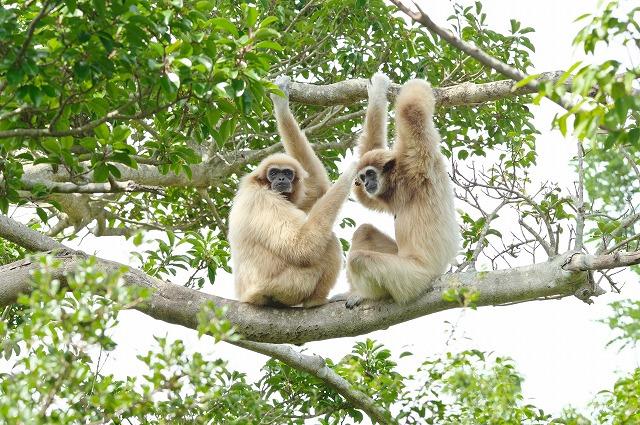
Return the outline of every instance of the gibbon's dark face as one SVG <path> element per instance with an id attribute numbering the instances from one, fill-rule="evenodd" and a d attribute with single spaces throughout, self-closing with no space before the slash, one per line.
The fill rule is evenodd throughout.
<path id="1" fill-rule="evenodd" d="M 358 172 L 358 177 L 359 183 L 363 185 L 366 192 L 370 195 L 377 195 L 381 188 L 381 179 L 379 176 L 379 171 L 375 167 L 371 166 L 367 166 Z"/>
<path id="2" fill-rule="evenodd" d="M 267 179 L 271 185 L 271 189 L 279 193 L 289 193 L 293 192 L 293 182 L 295 177 L 295 173 L 292 169 L 285 167 L 270 167 L 267 172 Z"/>

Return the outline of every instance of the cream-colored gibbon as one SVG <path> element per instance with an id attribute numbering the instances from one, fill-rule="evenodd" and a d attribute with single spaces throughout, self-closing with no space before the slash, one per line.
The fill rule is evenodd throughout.
<path id="1" fill-rule="evenodd" d="M 230 213 L 229 238 L 233 261 L 236 292 L 240 301 L 258 305 L 279 305 L 312 307 L 326 303 L 328 294 L 336 281 L 343 262 L 341 245 L 332 230 L 342 205 L 348 197 L 355 174 L 354 165 L 331 186 L 325 168 L 310 146 L 289 108 L 288 97 L 289 78 L 280 76 L 275 82 L 287 97 L 272 95 L 278 128 L 287 154 L 274 154 L 264 159 L 254 171 L 243 177 Z"/>
<path id="2" fill-rule="evenodd" d="M 391 296 L 397 303 L 406 303 L 418 297 L 439 276 L 445 272 L 449 263 L 454 259 L 459 247 L 459 228 L 456 222 L 452 190 L 444 158 L 439 149 L 440 136 L 433 122 L 435 100 L 430 84 L 421 80 L 411 80 L 403 86 L 396 100 L 395 109 L 396 140 L 392 150 L 386 149 L 387 91 L 390 83 L 386 75 L 379 73 L 372 78 L 369 88 L 369 100 L 363 132 L 359 141 L 359 160 L 354 192 L 359 201 L 368 208 L 393 214 L 395 218 L 395 240 L 368 223 L 361 225 L 354 234 L 347 262 L 347 275 L 350 285 L 346 306 L 351 309 L 365 299 L 379 299 Z"/>

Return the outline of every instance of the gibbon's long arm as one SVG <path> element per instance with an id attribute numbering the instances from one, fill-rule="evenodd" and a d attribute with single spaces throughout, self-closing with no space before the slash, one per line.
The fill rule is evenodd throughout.
<path id="1" fill-rule="evenodd" d="M 307 190 L 305 195 L 305 199 L 301 208 L 306 211 L 329 189 L 330 181 L 324 166 L 311 147 L 309 142 L 306 136 L 299 126 L 289 107 L 288 98 L 272 95 L 271 97 L 274 104 L 274 110 L 278 127 L 278 131 L 281 136 L 286 153 L 298 160 L 309 176 L 305 180 L 305 186 Z M 276 79 L 276 83 L 283 92 L 288 96 L 288 85 L 290 81 L 288 77 L 281 76 Z"/>
<path id="2" fill-rule="evenodd" d="M 390 81 L 386 75 L 381 73 L 377 73 L 371 78 L 371 83 L 368 88 L 368 104 L 362 133 L 358 143 L 360 156 L 369 151 L 375 149 L 381 149 L 386 148 L 387 136 L 387 118 L 388 108 L 387 91 L 390 84 Z"/>
<path id="3" fill-rule="evenodd" d="M 259 243 L 272 252 L 294 265 L 303 266 L 308 265 L 317 260 L 319 255 L 333 236 L 332 229 L 342 205 L 348 196 L 355 173 L 355 167 L 353 166 L 346 170 L 328 191 L 314 204 L 305 220 L 298 215 L 293 215 L 290 208 L 276 208 L 269 214 L 257 214 L 250 223 L 254 228 L 263 230 L 254 232 Z M 274 229 L 274 223 L 269 221 L 275 215 L 278 221 L 286 223 Z"/>
<path id="4" fill-rule="evenodd" d="M 432 89 L 426 81 L 414 80 L 405 84 L 401 90 L 396 100 L 396 126 L 397 138 L 394 149 L 400 162 L 408 162 L 412 164 L 412 168 L 419 170 L 425 165 L 429 165 L 439 155 L 439 148 L 440 136 L 433 123 L 433 117 L 435 105 L 435 100 Z M 407 173 L 412 169 L 405 169 Z"/>

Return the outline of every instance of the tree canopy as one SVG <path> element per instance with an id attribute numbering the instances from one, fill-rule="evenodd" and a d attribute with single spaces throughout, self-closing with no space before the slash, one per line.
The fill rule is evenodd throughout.
<path id="1" fill-rule="evenodd" d="M 452 4 L 448 21 L 437 23 L 424 11 L 395 0 L 388 4 L 381 0 L 271 1 L 19 0 L 0 7 L 0 255 L 1 346 L 9 367 L 0 369 L 0 419 L 8 423 L 247 423 L 362 422 L 365 416 L 379 423 L 633 423 L 640 419 L 639 369 L 594 400 L 591 411 L 566 410 L 557 418 L 523 401 L 520 375 L 511 359 L 475 350 L 429 358 L 411 375 L 400 374 L 397 363 L 412 353 L 393 353 L 373 340 L 364 339 L 337 363 L 283 344 L 358 335 L 438 311 L 576 296 L 588 303 L 607 289 L 620 292 L 620 267 L 640 274 L 640 68 L 625 59 L 594 54 L 605 45 L 624 46 L 636 55 L 640 49 L 640 7 L 611 0 L 595 13 L 577 17 L 582 26 L 573 43 L 594 60 L 564 69 L 532 74 L 530 28 L 511 18 L 506 32 L 490 28 L 481 2 Z M 333 178 L 338 174 L 338 163 L 355 144 L 366 107 L 366 79 L 381 70 L 395 82 L 388 95 L 393 100 L 401 82 L 422 77 L 434 85 L 438 109 L 436 119 L 458 199 L 463 245 L 455 266 L 410 307 L 379 301 L 375 314 L 334 303 L 315 309 L 260 309 L 204 293 L 201 289 L 215 284 L 219 270 L 230 272 L 227 215 L 240 177 L 264 157 L 281 149 L 269 99 L 277 75 L 293 76 L 290 97 L 294 112 Z M 224 361 L 189 352 L 182 343 L 158 338 L 157 348 L 140 358 L 142 374 L 123 381 L 101 371 L 102 354 L 115 348 L 111 333 L 123 309 L 136 309 L 166 322 L 180 324 L 229 343 L 270 356 L 257 383 L 228 368 Z M 565 109 L 553 121 L 563 135 L 575 137 L 575 187 L 569 190 L 551 182 L 537 184 L 531 176 L 538 157 L 531 105 L 548 99 Z M 129 267 L 67 248 L 68 243 L 86 235 L 122 237 L 154 247 L 133 252 L 139 261 Z M 624 347 L 639 341 L 640 302 L 617 302 L 607 325 L 618 332 L 611 338 Z M 190 272 L 187 281 L 172 281 L 181 269 Z M 13 220 L 15 211 L 29 211 L 28 220 Z M 339 226 L 355 228 L 355 220 L 346 217 Z"/>

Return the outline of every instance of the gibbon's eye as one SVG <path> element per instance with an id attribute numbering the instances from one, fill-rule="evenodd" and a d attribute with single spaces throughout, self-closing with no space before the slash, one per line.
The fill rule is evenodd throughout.
<path id="1" fill-rule="evenodd" d="M 287 179 L 292 180 L 294 176 L 294 174 L 293 170 L 287 169 L 285 169 L 281 171 Z"/>
<path id="2" fill-rule="evenodd" d="M 274 168 L 270 168 L 268 172 L 268 177 L 272 179 L 276 177 L 276 176 L 280 171 L 281 170 Z"/>
<path id="3" fill-rule="evenodd" d="M 366 171 L 366 176 L 368 177 L 372 177 L 376 174 L 374 170 L 370 169 Z"/>
<path id="4" fill-rule="evenodd" d="M 363 173 L 358 176 L 361 181 L 364 182 L 365 180 L 365 174 Z"/>

